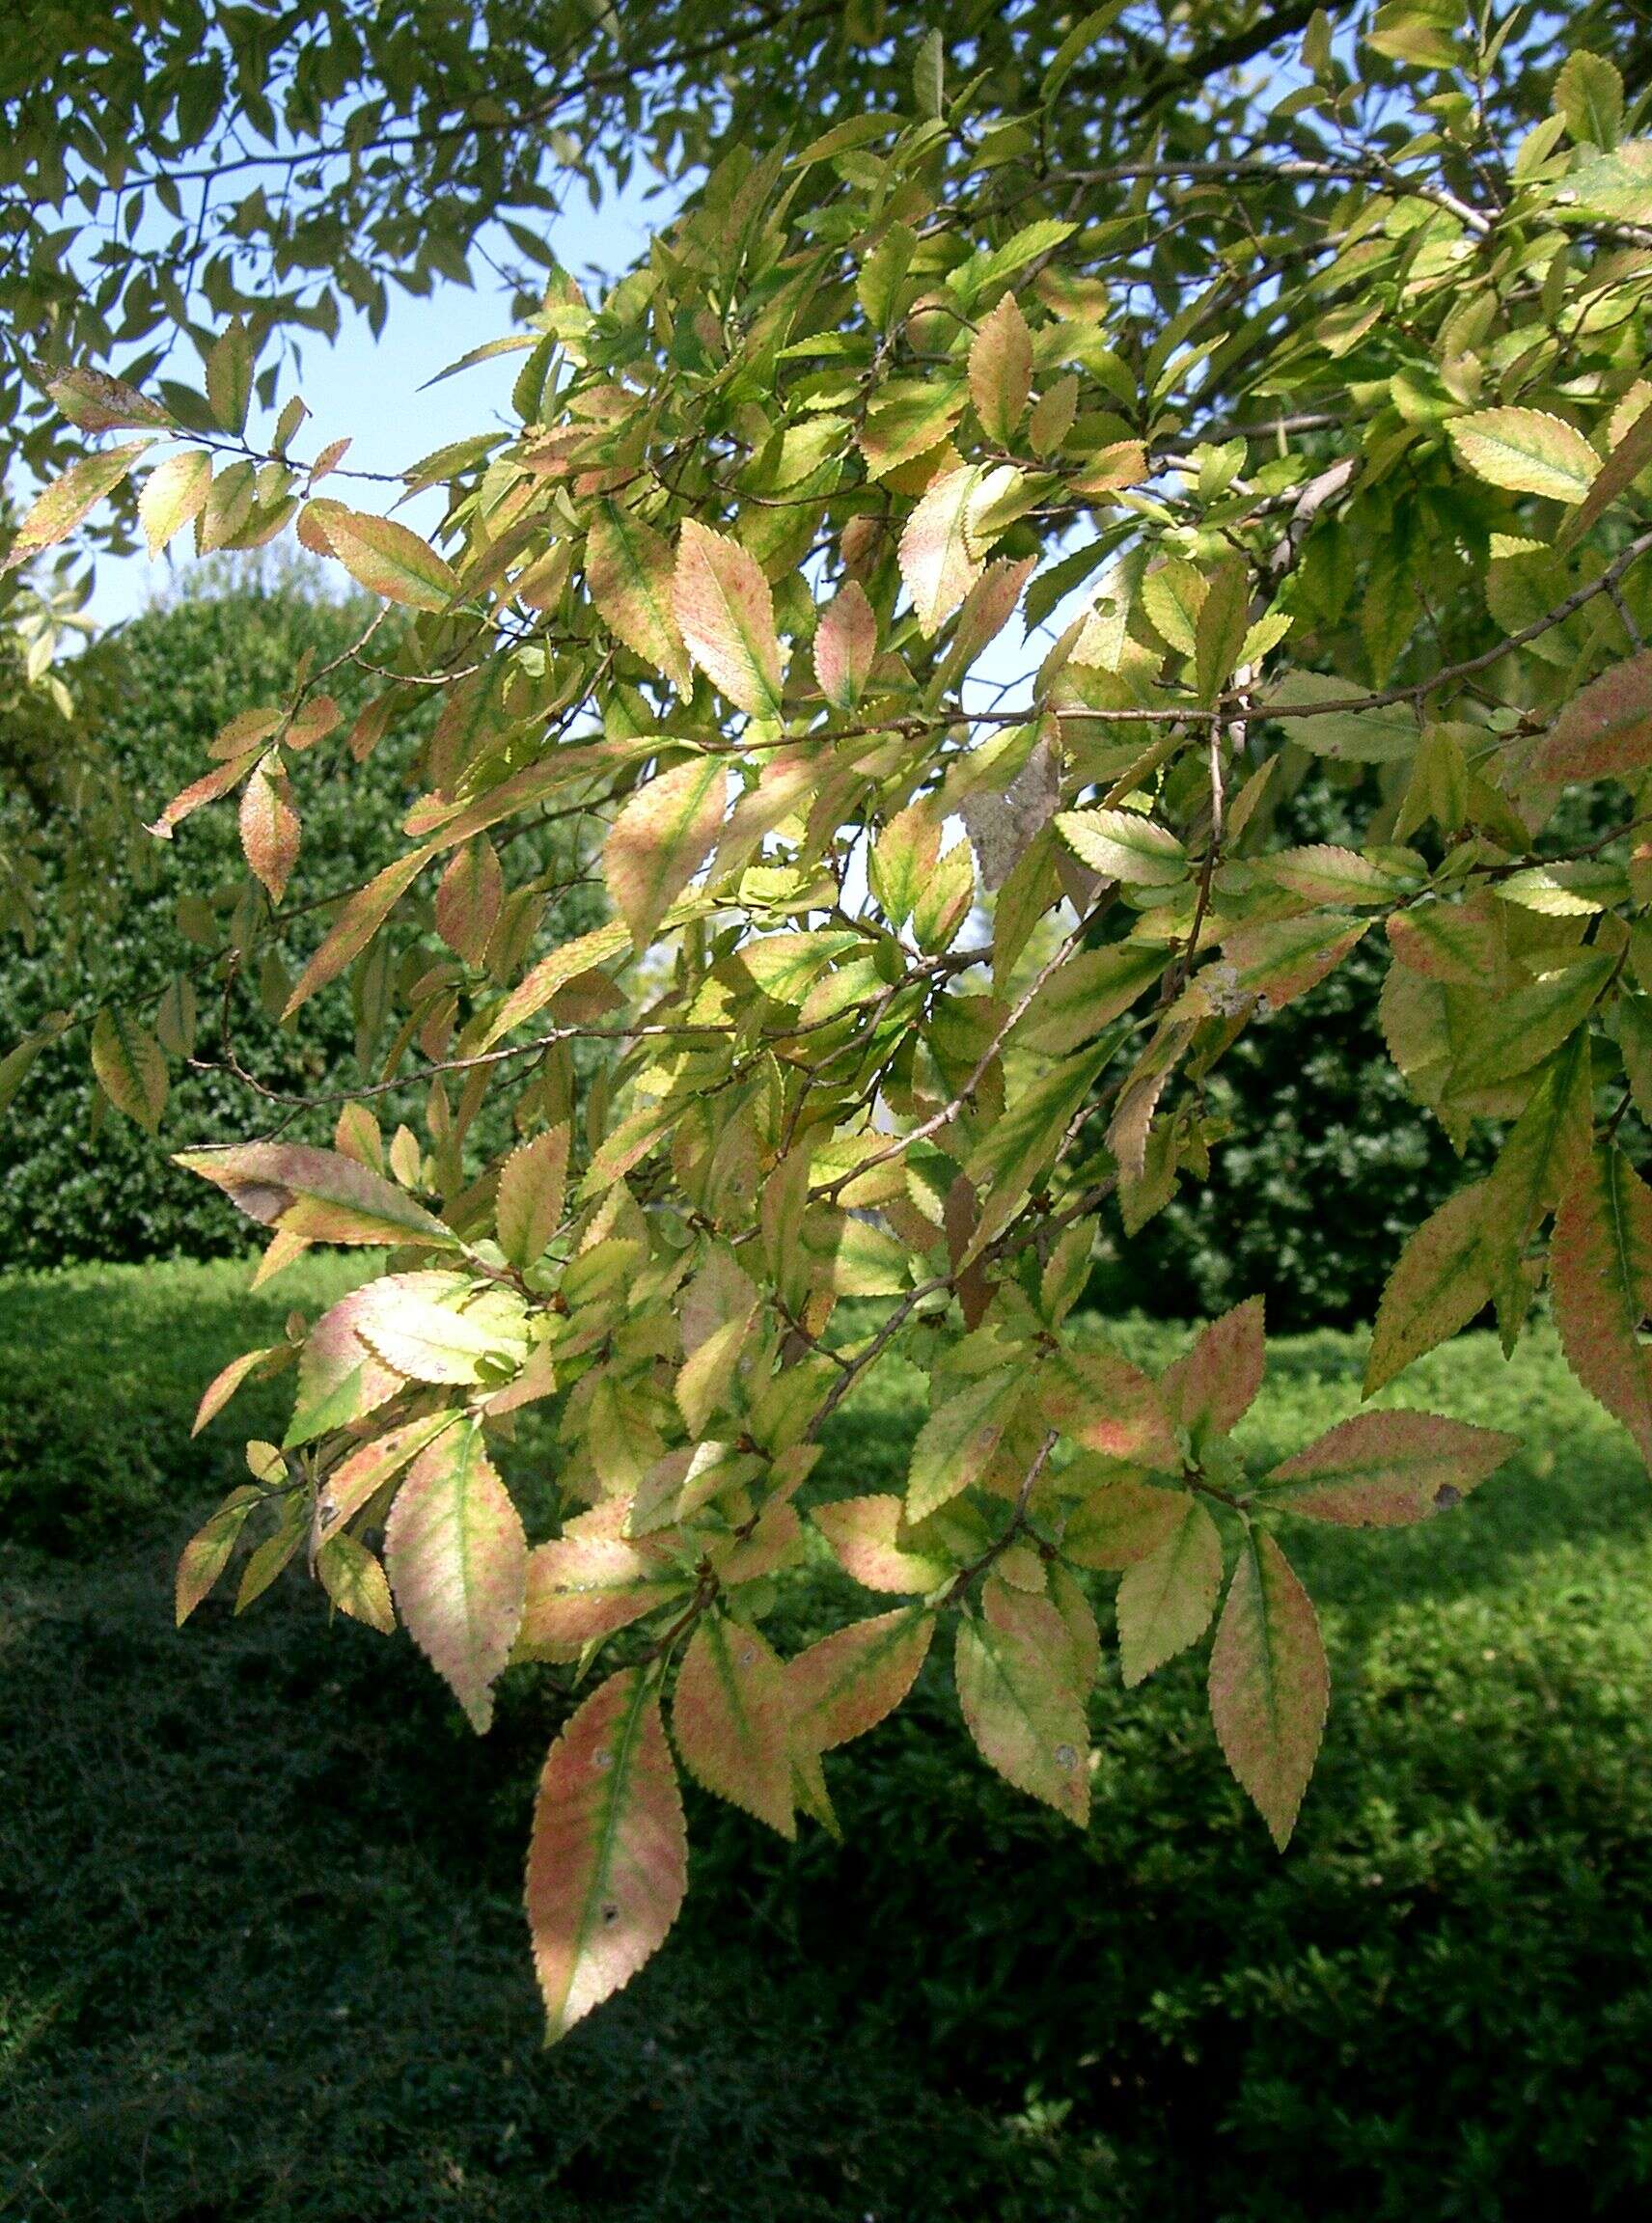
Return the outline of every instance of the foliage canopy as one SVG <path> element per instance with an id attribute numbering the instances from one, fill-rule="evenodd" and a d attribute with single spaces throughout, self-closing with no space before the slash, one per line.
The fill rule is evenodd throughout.
<path id="1" fill-rule="evenodd" d="M 264 1276 L 319 1243 L 376 1247 L 389 1270 L 211 1384 L 203 1426 L 249 1377 L 296 1368 L 292 1422 L 183 1553 L 177 1606 L 187 1617 L 246 1541 L 240 1606 L 303 1552 L 341 1611 L 411 1633 L 480 1731 L 511 1661 L 547 1661 L 591 1688 L 545 1760 L 528 1870 L 528 1920 L 553 2037 L 623 1984 L 668 1932 L 687 1881 L 677 1765 L 783 1833 L 834 1819 L 823 1756 L 884 1720 L 945 1641 L 968 1733 L 1007 1781 L 1079 1823 L 1091 1796 L 1086 1703 L 1100 1650 L 1087 1573 L 1111 1572 L 1126 1685 L 1207 1638 L 1214 1734 L 1278 1844 L 1287 1842 L 1317 1754 L 1331 1681 L 1313 1606 L 1289 1558 L 1294 1524 L 1409 1525 L 1451 1508 L 1509 1456 L 1511 1438 L 1419 1411 L 1362 1411 L 1255 1472 L 1232 1444 L 1267 1362 L 1260 1304 L 1240 1302 L 1158 1379 L 1071 1325 L 1103 1218 L 1130 1240 L 1221 1147 L 1206 1083 L 1229 1049 L 1363 948 L 1384 952 L 1383 1029 L 1405 1084 L 1459 1148 L 1479 1136 L 1496 1159 L 1411 1236 L 1377 1308 L 1368 1392 L 1492 1306 L 1511 1347 L 1546 1276 L 1568 1362 L 1652 1458 L 1652 1208 L 1629 1114 L 1652 1109 L 1652 892 L 1640 802 L 1652 763 L 1652 384 L 1642 374 L 1652 271 L 1652 156 L 1613 63 L 1580 47 L 1556 73 L 1539 19 L 1393 0 L 1350 41 L 1320 13 L 1262 96 L 1222 69 L 1164 108 L 1164 62 L 1112 7 L 1056 33 L 990 10 L 955 57 L 934 32 L 901 51 L 855 47 L 830 128 L 730 152 L 642 264 L 595 301 L 557 272 L 521 334 L 514 423 L 411 465 L 405 487 L 448 490 L 438 543 L 348 500 L 336 441 L 310 454 L 290 401 L 268 451 L 245 436 L 262 335 L 237 316 L 210 347 L 205 399 L 151 398 L 83 364 L 54 379 L 59 405 L 103 445 L 44 490 L 9 560 L 53 547 L 124 484 L 157 550 L 192 523 L 206 547 L 297 535 L 408 621 L 394 639 L 373 618 L 347 659 L 380 687 L 350 723 L 314 662 L 280 699 L 231 723 L 153 834 L 234 798 L 249 885 L 195 963 L 226 1018 L 205 1051 L 162 1005 L 63 1014 L 8 1058 L 9 1080 L 81 1015 L 109 1102 L 157 1127 L 174 1056 L 234 1061 L 235 1002 L 285 917 L 312 783 L 350 777 L 420 704 L 438 704 L 397 853 L 338 892 L 285 1012 L 348 974 L 391 1017 L 372 1072 L 259 1095 L 260 1133 L 179 1157 L 272 1233 Z M 922 1368 L 930 1400 L 903 1489 L 822 1507 L 812 1523 L 875 1608 L 785 1660 L 761 1630 L 778 1576 L 802 1553 L 818 1428 L 890 1349 Z M 528 1404 L 558 1409 L 556 1532 L 532 1540 L 489 1453 Z M 1305 771 L 1342 791 L 1359 832 L 1345 844 L 1281 838 L 1278 792 Z M 571 941 L 543 930 L 554 898 L 599 875 L 607 915 Z M 1115 74 L 1102 148 L 1076 87 L 1100 54 Z M 386 1141 L 374 1107 L 417 1079 L 426 1109 Z M 524 862 L 508 838 L 551 822 L 573 848 Z M 291 1119 L 328 1108 L 335 1147 L 292 1141 Z M 1602 830 L 1565 836 L 1565 793 L 1588 792 Z M 505 1104 L 514 1146 L 482 1150 L 482 1107 Z M 1000 38 L 1042 73 L 997 68 Z"/>

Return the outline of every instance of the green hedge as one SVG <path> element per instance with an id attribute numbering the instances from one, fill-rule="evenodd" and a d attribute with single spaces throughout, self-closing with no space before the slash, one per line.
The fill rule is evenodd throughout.
<path id="1" fill-rule="evenodd" d="M 173 1068 L 173 1091 L 161 1143 L 114 1113 L 93 1130 L 95 1097 L 82 1032 L 45 1053 L 7 1112 L 0 1157 L 0 1254 L 10 1266 L 45 1267 L 75 1259 L 133 1260 L 183 1252 L 206 1257 L 244 1248 L 246 1230 L 208 1189 L 168 1164 L 165 1139 L 218 1140 L 247 1130 L 248 1094 L 222 1075 Z M 100 735 L 144 820 L 150 819 L 206 765 L 207 744 L 234 713 L 280 700 L 305 649 L 325 663 L 361 632 L 362 607 L 317 598 L 299 578 L 264 590 L 255 585 L 182 599 L 139 618 L 120 635 L 122 688 Z M 176 902 L 182 892 L 233 894 L 245 878 L 232 807 L 200 811 L 165 845 L 141 835 L 82 906 L 46 896 L 49 926 L 33 953 L 9 946 L 0 964 L 0 1042 L 8 1046 L 54 1007 L 76 1008 L 93 996 L 143 1006 L 198 952 L 176 928 Z M 287 898 L 298 905 L 373 871 L 393 850 L 410 788 L 404 771 L 411 739 L 405 732 L 385 743 L 375 782 L 329 780 L 324 761 L 302 761 L 293 781 L 304 819 L 304 846 Z M 235 1039 L 245 1064 L 262 1079 L 313 1084 L 353 1062 L 353 1021 L 345 986 L 316 999 L 297 1035 L 280 1033 L 248 993 L 237 997 Z M 215 1040 L 211 989 L 203 989 L 202 1052 Z M 341 673 L 340 704 L 351 715 L 367 690 Z M 61 857 L 51 885 L 63 892 Z M 309 920 L 299 950 L 316 939 Z"/>
<path id="2" fill-rule="evenodd" d="M 164 1600 L 170 1554 L 206 1494 L 234 1475 L 241 1427 L 225 1420 L 185 1445 L 199 1381 L 242 1341 L 239 1264 L 42 1277 L 0 1286 L 0 1336 L 27 1361 L 0 1389 L 0 1526 L 58 1490 L 81 1562 L 7 1557 L 0 1697 L 0 1906 L 10 1967 L 0 1978 L 0 2201 L 82 2217 L 586 2223 L 588 2218 L 1038 2223 L 1355 2223 L 1638 2213 L 1652 2185 L 1652 1519 L 1646 1479 L 1625 1438 L 1581 1394 L 1543 1330 L 1507 1364 L 1480 1335 L 1418 1364 L 1394 1399 L 1522 1430 L 1529 1448 L 1458 1513 L 1409 1534 L 1307 1535 L 1298 1554 L 1325 1617 L 1335 1691 L 1325 1749 L 1292 1851 L 1281 1860 L 1219 1764 L 1191 1660 L 1124 1694 L 1110 1662 L 1095 1700 L 1095 1816 L 1082 1837 L 992 1778 L 961 1733 L 941 1645 L 909 1711 L 827 1767 L 848 1843 L 809 1832 L 794 1851 L 691 1791 L 694 1887 L 675 1939 L 620 2001 L 542 2056 L 516 1897 L 533 1775 L 559 1707 L 541 1671 L 511 1671 L 493 1739 L 479 1744 L 412 1648 L 340 1624 L 296 1575 L 240 1623 L 218 1601 L 174 1636 Z M 1363 1339 L 1330 1331 L 1280 1342 L 1250 1435 L 1257 1451 L 1285 1448 L 1358 1405 Z M 917 1415 L 903 1370 L 890 1366 L 835 1417 L 822 1488 L 896 1478 Z M 858 1594 L 818 1566 L 781 1599 L 777 1635 L 799 1641 Z M 345 1269 L 313 1261 L 274 1284 L 256 1328 L 336 1291 Z M 1112 1332 L 1155 1364 L 1179 1345 L 1166 1324 L 1122 1322 Z M 148 1518 L 135 1551 L 91 1549 L 132 1522 L 140 1453 Z M 513 1456 L 530 1472 L 546 1447 L 527 1433 Z"/>

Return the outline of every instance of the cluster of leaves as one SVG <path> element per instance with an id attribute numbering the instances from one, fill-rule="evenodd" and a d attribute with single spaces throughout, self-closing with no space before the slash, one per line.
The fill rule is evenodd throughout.
<path id="1" fill-rule="evenodd" d="M 164 404 L 83 369 L 53 389 L 83 428 L 142 434 L 83 459 L 23 519 L 11 561 L 54 544 L 128 477 L 157 549 L 193 520 L 201 546 L 298 537 L 412 619 L 382 660 L 372 621 L 359 655 L 384 684 L 349 728 L 341 772 L 434 694 L 404 848 L 339 900 L 284 1012 L 345 974 L 395 1008 L 379 1080 L 347 1091 L 331 1151 L 269 1136 L 179 1158 L 272 1232 L 265 1276 L 319 1243 L 380 1248 L 389 1271 L 218 1376 L 201 1412 L 296 1363 L 293 1420 L 183 1554 L 183 1618 L 245 1543 L 243 1605 L 303 1551 L 342 1611 L 411 1633 L 481 1730 L 509 1660 L 542 1660 L 594 1683 L 544 1762 L 527 1905 L 553 2035 L 623 1983 L 666 1934 L 684 1892 L 687 1853 L 672 1747 L 697 1778 L 784 1833 L 833 1813 L 821 1758 L 898 1707 L 943 1629 L 968 1731 L 1007 1780 L 1082 1822 L 1097 1633 L 1077 1570 L 1112 1569 L 1128 1683 L 1213 1633 L 1207 1687 L 1221 1750 L 1282 1846 L 1315 1761 L 1330 1685 L 1313 1608 L 1279 1539 L 1293 1521 L 1406 1525 L 1452 1505 L 1508 1455 L 1511 1439 L 1423 1413 L 1367 1412 L 1253 1473 L 1228 1441 L 1263 1377 L 1261 1306 L 1237 1304 L 1159 1380 L 1070 1330 L 1104 1218 L 1130 1242 L 1222 1141 L 1205 1083 L 1243 1033 L 1384 941 L 1383 1032 L 1407 1087 L 1459 1147 L 1498 1122 L 1496 1163 L 1412 1235 L 1377 1308 L 1369 1389 L 1493 1305 L 1512 1345 L 1546 1276 L 1569 1362 L 1652 1458 L 1652 1195 L 1624 1149 L 1628 1108 L 1652 1096 L 1652 886 L 1638 803 L 1652 762 L 1652 531 L 1642 521 L 1651 447 L 1652 143 L 1627 136 L 1618 72 L 1581 51 L 1518 146 L 1500 138 L 1499 72 L 1527 81 L 1523 25 L 1396 0 L 1371 26 L 1362 77 L 1312 20 L 1295 91 L 1201 153 L 1069 164 L 1046 129 L 1096 31 L 1076 26 L 1025 114 L 1006 116 L 931 35 L 916 51 L 910 107 L 851 116 L 804 148 L 731 156 L 645 262 L 594 305 L 559 278 L 521 336 L 520 423 L 415 464 L 407 487 L 447 486 L 444 547 L 316 488 L 339 469 L 337 442 L 299 464 L 295 401 L 266 453 L 244 439 L 259 336 L 237 321 L 210 350 L 206 400 L 234 462 Z M 930 1386 L 903 1494 L 871 1493 L 816 1517 L 845 1570 L 890 1606 L 783 1660 L 759 1624 L 803 1534 L 796 1501 L 829 1417 L 879 1356 L 898 1347 Z M 153 832 L 235 793 L 253 924 L 279 912 L 302 837 L 295 766 L 344 728 L 322 673 L 300 668 L 283 703 L 233 722 Z M 1265 802 L 1281 761 L 1373 768 L 1357 842 L 1280 843 Z M 488 1451 L 528 1405 L 558 1399 L 557 1532 L 533 1543 Z M 167 1079 L 163 1034 L 104 1006 L 91 1027 L 94 1070 L 116 1108 L 153 1123 Z M 598 859 L 611 915 L 542 947 L 550 895 Z M 555 888 L 505 843 L 553 816 L 574 858 Z M 423 1126 L 385 1142 L 373 1104 L 416 1076 L 429 1086 Z M 1603 832 L 1571 841 L 1557 799 L 1608 782 Z M 517 1146 L 483 1149 L 481 1108 L 508 1102 Z"/>
<path id="2" fill-rule="evenodd" d="M 53 477 L 73 454 L 41 376 L 92 358 L 141 383 L 176 368 L 182 335 L 204 354 L 225 320 L 241 316 L 289 347 L 334 337 L 353 311 L 380 328 L 395 288 L 422 297 L 436 284 L 496 272 L 527 311 L 554 260 L 544 234 L 570 190 L 596 196 L 642 169 L 680 180 L 733 148 L 902 106 L 912 49 L 938 17 L 928 0 L 654 0 L 603 11 L 583 0 L 453 0 L 411 20 L 370 0 L 90 1 L 18 0 L 0 78 L 0 476 Z M 1139 0 L 1073 13 L 1018 0 L 968 0 L 941 17 L 976 75 L 979 102 L 1006 118 L 1032 111 L 1058 77 L 1067 98 L 1042 105 L 1043 145 L 1062 164 L 1109 160 L 1148 141 L 1186 157 L 1246 126 L 1248 88 L 1234 72 L 1300 32 L 1314 12 L 1301 0 Z M 1632 92 L 1645 85 L 1652 54 L 1634 0 L 1589 0 L 1558 18 L 1534 11 L 1503 70 L 1478 90 L 1504 139 L 1544 113 L 1557 35 L 1620 55 Z M 182 377 L 160 389 L 199 434 L 219 430 Z M 1450 45 L 1452 10 L 1417 10 L 1425 59 Z M 1391 11 L 1385 54 L 1405 52 L 1404 9 Z M 106 517 L 118 545 L 130 535 L 131 509 L 118 503 Z M 1338 0 L 1327 21 L 1355 13 Z"/>

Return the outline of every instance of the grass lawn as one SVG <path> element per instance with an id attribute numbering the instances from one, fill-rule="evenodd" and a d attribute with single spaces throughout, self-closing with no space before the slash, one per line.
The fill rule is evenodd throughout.
<path id="1" fill-rule="evenodd" d="M 245 1306 L 243 1267 L 88 1270 L 0 1284 L 0 2215 L 91 2223 L 714 2220 L 718 2223 L 1188 2223 L 1642 2214 L 1652 2178 L 1652 1492 L 1624 1437 L 1577 1391 L 1544 1331 L 1509 1365 L 1480 1337 L 1415 1368 L 1391 1398 L 1518 1430 L 1531 1449 L 1453 1517 L 1403 1535 L 1305 1534 L 1299 1557 L 1325 1616 L 1335 1691 L 1325 1751 L 1292 1852 L 1279 1860 L 1215 1756 L 1192 1660 L 1124 1694 L 1110 1654 L 1095 1701 L 1096 1816 L 1084 1837 L 990 1778 L 958 1729 L 941 1646 L 910 1710 L 830 1767 L 849 1844 L 812 1834 L 793 1851 L 691 1793 L 696 1885 L 675 1939 L 626 1993 L 545 2055 L 516 1894 L 535 1769 L 556 1714 L 539 1671 L 512 1671 L 493 1736 L 477 1742 L 409 1645 L 327 1620 L 320 1595 L 290 1579 L 239 1623 L 214 1603 L 180 1635 L 169 1624 L 170 1561 L 205 1499 L 234 1477 L 240 1435 L 276 1424 L 287 1384 L 188 1444 L 198 1388 L 231 1352 L 338 1288 L 350 1269 L 322 1261 Z M 1284 1449 L 1357 1406 L 1360 1340 L 1329 1333 L 1281 1342 L 1250 1438 Z M 861 1484 L 897 1477 L 918 1414 L 909 1379 L 892 1365 L 836 1421 L 828 1478 Z M 832 1577 L 812 1575 L 780 1609 L 802 1624 L 833 1601 Z M 1178 1347 L 1173 1331 L 1123 1323 L 1118 1339 L 1155 1364 Z"/>

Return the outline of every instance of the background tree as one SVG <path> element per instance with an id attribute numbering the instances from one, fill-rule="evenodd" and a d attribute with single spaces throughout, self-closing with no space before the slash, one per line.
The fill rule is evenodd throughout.
<path id="1" fill-rule="evenodd" d="M 240 1005 L 278 936 L 312 799 L 436 703 L 398 849 L 366 883 L 343 879 L 283 1018 L 344 976 L 384 1005 L 386 1049 L 329 1086 L 258 1084 L 260 1139 L 180 1156 L 272 1234 L 266 1277 L 317 1243 L 384 1249 L 389 1270 L 211 1384 L 203 1424 L 249 1379 L 297 1365 L 292 1423 L 183 1553 L 177 1603 L 186 1618 L 246 1539 L 241 1606 L 303 1552 L 342 1611 L 411 1633 L 481 1731 L 510 1664 L 570 1670 L 581 1700 L 546 1756 L 528 1867 L 527 1908 L 553 2037 L 626 1981 L 670 1929 L 687 1880 L 675 1764 L 784 1834 L 834 1816 L 822 1759 L 897 1708 L 939 1637 L 970 1735 L 1009 1782 L 1082 1822 L 1097 1635 L 1086 1572 L 1110 1573 L 1126 1684 L 1205 1639 L 1215 1737 L 1280 1846 L 1288 1840 L 1318 1749 L 1330 1681 L 1314 1610 L 1286 1555 L 1293 1523 L 1408 1525 L 1450 1509 L 1510 1453 L 1508 1436 L 1385 1404 L 1280 1456 L 1249 1454 L 1242 1427 L 1266 1363 L 1260 1303 L 1238 1304 L 1158 1379 L 1071 1324 L 1101 1230 L 1129 1245 L 1223 1142 L 1212 1080 L 1233 1046 L 1366 949 L 1386 950 L 1380 1023 L 1396 1067 L 1455 1146 L 1497 1151 L 1405 1244 L 1376 1312 L 1367 1394 L 1492 1304 L 1511 1345 L 1546 1277 L 1568 1362 L 1651 1453 L 1652 1207 L 1628 1113 L 1652 1098 L 1641 792 L 1651 762 L 1645 346 L 1652 171 L 1612 62 L 1583 50 L 1550 72 L 1544 24 L 1397 0 L 1348 47 L 1315 15 L 1282 96 L 1198 73 L 1161 127 L 1162 55 L 1117 57 L 1134 152 L 1097 161 L 1065 135 L 1072 83 L 1122 20 L 1106 9 L 1063 37 L 1024 111 L 1006 114 L 988 54 L 922 39 L 901 108 L 865 104 L 810 143 L 732 152 L 640 266 L 594 303 L 556 275 L 520 343 L 519 421 L 410 468 L 405 485 L 448 487 L 443 547 L 336 497 L 336 446 L 296 461 L 291 405 L 267 450 L 246 438 L 261 334 L 238 318 L 211 345 L 200 409 L 73 368 L 53 392 L 84 430 L 123 434 L 49 487 L 20 524 L 12 563 L 52 547 L 128 478 L 156 547 L 197 521 L 204 545 L 298 536 L 409 620 L 368 619 L 348 658 L 301 662 L 284 698 L 232 722 L 152 829 L 161 839 L 234 794 L 249 883 L 202 945 L 232 1076 Z M 811 1500 L 817 1438 L 857 1380 L 895 1350 L 924 1374 L 931 1405 L 900 1493 Z M 801 1516 L 883 1607 L 785 1659 L 760 1626 L 806 1540 Z M 86 1000 L 94 1072 L 117 1111 L 152 1127 L 166 1108 L 167 1052 L 145 1013 Z M 561 1451 L 546 1536 L 533 1544 L 489 1454 L 525 1407 L 553 1398 Z M 1348 839 L 1296 839 L 1282 803 L 1313 781 L 1349 809 Z M 552 908 L 597 870 L 609 914 L 570 942 Z M 386 1143 L 378 1110 L 417 1081 L 425 1109 Z M 347 727 L 331 664 L 380 682 Z M 286 1139 L 293 1117 L 338 1112 L 331 1151 Z M 518 1139 L 489 1146 L 490 1103 Z"/>

